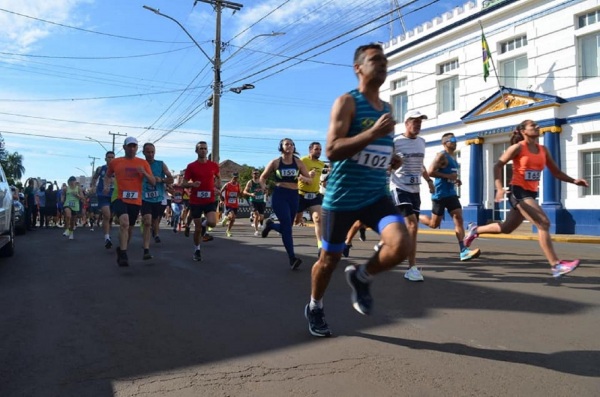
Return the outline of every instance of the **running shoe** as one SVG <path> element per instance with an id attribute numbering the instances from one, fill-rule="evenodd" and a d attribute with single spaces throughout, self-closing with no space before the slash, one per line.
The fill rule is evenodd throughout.
<path id="1" fill-rule="evenodd" d="M 371 313 L 373 302 L 370 292 L 370 283 L 361 281 L 357 275 L 358 269 L 355 265 L 350 265 L 345 268 L 345 273 L 347 282 L 352 289 L 352 294 L 351 296 L 352 304 L 355 310 L 364 315 L 368 315 Z"/>
<path id="2" fill-rule="evenodd" d="M 193 256 L 193 260 L 196 261 L 201 261 L 201 251 L 198 249 L 196 249 Z"/>
<path id="3" fill-rule="evenodd" d="M 149 260 L 153 258 L 153 256 L 149 251 L 148 249 L 144 249 L 143 258 L 143 260 Z"/>
<path id="4" fill-rule="evenodd" d="M 266 219 L 266 224 L 264 228 L 261 233 L 262 238 L 266 238 L 271 230 L 274 222 L 270 219 Z"/>
<path id="5" fill-rule="evenodd" d="M 475 239 L 479 236 L 477 233 L 477 224 L 476 224 L 472 222 L 468 224 L 468 228 L 466 232 L 466 235 L 463 242 L 464 242 L 465 247 L 470 247 L 470 246 Z"/>
<path id="6" fill-rule="evenodd" d="M 309 325 L 309 331 L 313 336 L 320 337 L 327 337 L 331 336 L 331 332 L 325 320 L 324 314 L 324 310 L 321 308 L 316 308 L 311 310 L 309 303 L 305 307 L 305 317 L 308 321 Z"/>
<path id="7" fill-rule="evenodd" d="M 90 226 L 90 231 L 93 232 L 94 230 L 93 225 L 91 228 Z"/>
<path id="8" fill-rule="evenodd" d="M 68 239 L 70 240 L 74 240 L 74 234 L 72 231 L 69 235 Z"/>
<path id="9" fill-rule="evenodd" d="M 106 240 L 105 238 L 105 247 L 106 249 L 110 249 L 112 247 L 112 243 L 110 239 L 111 238 L 107 238 Z"/>
<path id="10" fill-rule="evenodd" d="M 254 232 L 254 236 L 259 236 L 260 234 L 260 233 L 258 230 Z"/>
<path id="11" fill-rule="evenodd" d="M 214 240 L 214 237 L 211 235 L 207 233 L 202 236 L 202 241 L 205 242 L 211 241 Z"/>
<path id="12" fill-rule="evenodd" d="M 173 233 L 177 233 L 177 229 L 175 226 L 173 229 Z"/>
<path id="13" fill-rule="evenodd" d="M 575 270 L 579 265 L 580 261 L 578 260 L 569 261 L 561 260 L 559 263 L 552 267 L 552 276 L 555 278 L 559 278 Z"/>
<path id="14" fill-rule="evenodd" d="M 116 248 L 117 254 L 117 260 L 118 266 L 122 267 L 126 267 L 129 266 L 127 253 L 121 250 L 120 247 L 118 247 Z"/>
<path id="15" fill-rule="evenodd" d="M 290 264 L 291 270 L 296 270 L 301 265 L 302 261 L 301 259 L 297 258 L 291 258 L 290 260 Z"/>
<path id="16" fill-rule="evenodd" d="M 155 243 L 161 243 L 161 240 L 159 236 L 157 235 L 154 237 Z"/>
<path id="17" fill-rule="evenodd" d="M 189 237 L 190 233 L 190 228 L 189 226 L 185 226 L 185 228 L 184 233 L 185 237 Z"/>
<path id="18" fill-rule="evenodd" d="M 230 231 L 226 231 L 226 236 L 228 237 L 232 237 L 232 233 Z"/>
<path id="19" fill-rule="evenodd" d="M 228 217 L 223 217 L 222 221 L 220 222 L 223 227 L 227 225 L 225 224 L 227 224 L 229 220 Z"/>
<path id="20" fill-rule="evenodd" d="M 424 281 L 424 279 L 420 271 L 416 266 L 413 266 L 408 269 L 404 275 L 404 278 L 410 281 L 416 282 L 420 282 Z"/>
<path id="21" fill-rule="evenodd" d="M 64 231 L 63 236 L 68 237 L 71 233 L 72 232 L 68 229 Z"/>
<path id="22" fill-rule="evenodd" d="M 481 252 L 479 248 L 474 249 L 472 250 L 466 247 L 460 252 L 459 256 L 461 261 L 468 261 L 479 257 Z"/>
<path id="23" fill-rule="evenodd" d="M 342 252 L 344 257 L 348 257 L 350 252 L 351 247 L 352 249 L 352 244 L 344 244 L 344 247 L 343 252 Z"/>
<path id="24" fill-rule="evenodd" d="M 359 231 L 359 237 L 360 241 L 366 241 L 366 229 L 364 228 L 360 228 Z"/>

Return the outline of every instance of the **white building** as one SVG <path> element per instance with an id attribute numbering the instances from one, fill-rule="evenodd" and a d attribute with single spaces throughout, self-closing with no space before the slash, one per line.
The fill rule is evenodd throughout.
<path id="1" fill-rule="evenodd" d="M 559 167 L 570 176 L 585 178 L 590 184 L 589 189 L 562 183 L 545 170 L 540 184 L 539 201 L 551 220 L 553 233 L 600 235 L 600 80 L 600 0 L 487 0 L 468 2 L 383 45 L 389 60 L 388 80 L 382 89 L 382 98 L 388 98 L 394 107 L 396 120 L 402 120 L 406 111 L 416 109 L 427 115 L 421 134 L 427 142 L 425 166 L 429 166 L 436 153 L 441 150 L 441 135 L 452 131 L 457 138 L 461 168 L 461 197 L 466 221 L 475 221 L 481 224 L 503 219 L 510 206 L 509 202 L 495 203 L 493 165 L 509 144 L 510 136 L 516 125 L 527 119 L 533 120 L 542 127 L 541 143 L 548 147 Z M 497 78 L 491 65 L 487 82 L 483 78 L 482 27 L 497 71 Z M 423 213 L 431 209 L 427 186 L 422 184 Z M 512 173 L 512 164 L 507 164 L 504 175 L 507 187 Z M 448 216 L 441 228 L 451 228 L 451 220 Z M 401 121 L 396 128 L 396 134 L 404 133 Z"/>

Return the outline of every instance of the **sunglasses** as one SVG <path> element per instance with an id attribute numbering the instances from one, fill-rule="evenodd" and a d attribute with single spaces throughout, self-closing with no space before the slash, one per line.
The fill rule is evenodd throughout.
<path id="1" fill-rule="evenodd" d="M 450 137 L 452 138 L 448 138 L 447 141 L 446 139 L 444 143 L 449 143 L 447 142 L 453 143 L 457 143 L 457 141 L 456 137 Z"/>

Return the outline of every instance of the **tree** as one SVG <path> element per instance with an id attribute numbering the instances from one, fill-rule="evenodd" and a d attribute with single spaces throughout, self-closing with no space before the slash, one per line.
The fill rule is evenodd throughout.
<path id="1" fill-rule="evenodd" d="M 17 152 L 11 153 L 7 153 L 5 159 L 0 159 L 0 163 L 2 166 L 9 181 L 9 183 L 14 184 L 15 181 L 20 180 L 23 176 L 26 170 L 23 164 L 23 156 Z"/>

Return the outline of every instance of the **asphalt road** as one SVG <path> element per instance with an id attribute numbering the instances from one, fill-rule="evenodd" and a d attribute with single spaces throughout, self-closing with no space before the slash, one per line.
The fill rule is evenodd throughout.
<path id="1" fill-rule="evenodd" d="M 316 255 L 312 228 L 295 228 L 297 250 L 304 263 L 298 271 L 290 272 L 280 238 L 274 232 L 267 239 L 255 238 L 245 220 L 234 229 L 234 238 L 225 238 L 223 228 L 216 228 L 214 241 L 204 244 L 202 263 L 192 261 L 192 240 L 166 229 L 161 232 L 162 244 L 152 244 L 153 261 L 142 261 L 141 239 L 137 229 L 129 251 L 130 268 L 117 268 L 114 250 L 104 250 L 101 232 L 78 228 L 73 241 L 66 240 L 57 229 L 40 230 L 18 237 L 15 257 L 0 260 L 0 396 L 380 396 L 600 396 L 600 265 L 600 244 L 555 243 L 561 258 L 582 258 L 582 268 L 560 280 L 553 280 L 536 241 L 478 239 L 473 245 L 482 249 L 482 257 L 466 264 L 457 260 L 457 244 L 452 236 L 420 234 L 418 259 L 426 279 L 424 283 L 410 283 L 403 278 L 403 266 L 377 277 L 373 285 L 376 312 L 370 317 L 361 316 L 351 308 L 349 287 L 345 283 L 342 270 L 346 263 L 360 263 L 371 254 L 377 236 L 369 230 L 366 242 L 355 241 L 350 259 L 342 261 L 325 298 L 325 312 L 335 337 L 322 339 L 310 336 L 303 313 L 310 291 L 310 267 Z"/>

